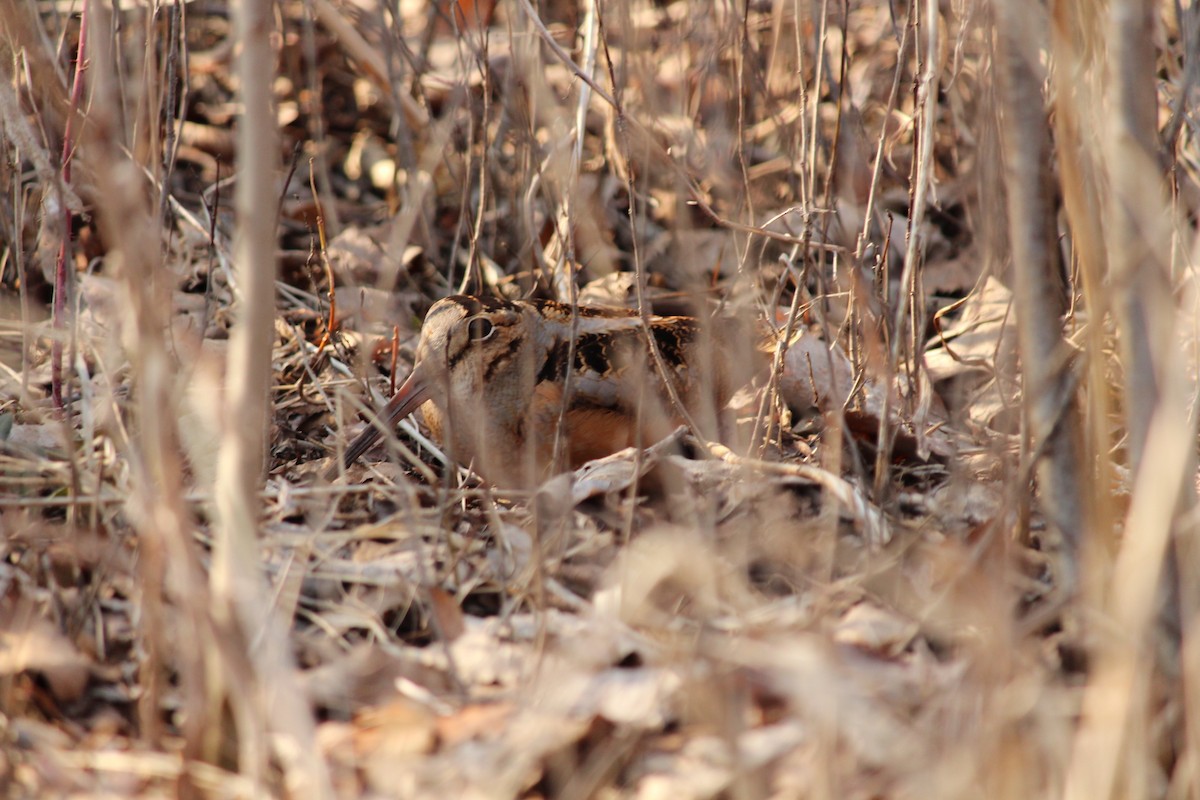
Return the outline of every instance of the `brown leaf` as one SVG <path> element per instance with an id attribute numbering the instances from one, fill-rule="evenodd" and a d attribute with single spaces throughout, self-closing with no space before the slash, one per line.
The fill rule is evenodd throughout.
<path id="1" fill-rule="evenodd" d="M 854 386 L 853 365 L 839 345 L 827 343 L 814 334 L 800 332 L 788 347 L 780 380 L 780 394 L 789 406 L 800 411 L 815 408 L 825 409 L 843 406 Z"/>
<path id="2" fill-rule="evenodd" d="M 895 656 L 904 650 L 920 630 L 917 624 L 890 611 L 868 602 L 863 602 L 852 607 L 836 625 L 832 635 L 836 642 L 887 657 Z"/>
<path id="3" fill-rule="evenodd" d="M 81 697 L 90 677 L 90 663 L 69 640 L 44 621 L 35 621 L 29 628 L 19 631 L 0 631 L 0 675 L 11 676 L 26 672 L 32 672 L 42 675 L 55 698 L 61 702 L 71 702 Z"/>
<path id="4" fill-rule="evenodd" d="M 940 337 L 932 342 L 925 355 L 925 364 L 931 380 L 937 382 L 972 370 L 993 371 L 1001 359 L 1006 360 L 1015 352 L 1016 321 L 1011 291 L 996 279 L 990 275 L 981 287 L 962 302 L 959 319 L 942 330 Z"/>
<path id="5" fill-rule="evenodd" d="M 395 795 L 404 784 L 404 763 L 433 751 L 437 743 L 436 717 L 429 709 L 409 699 L 401 697 L 383 706 L 373 708 L 355 718 L 354 749 L 369 784 L 377 791 Z"/>
<path id="6" fill-rule="evenodd" d="M 444 641 L 450 642 L 458 638 L 465 630 L 464 614 L 457 600 L 444 589 L 437 587 L 432 587 L 427 590 L 430 609 L 436 624 L 436 629 L 440 634 Z"/>
<path id="7" fill-rule="evenodd" d="M 509 722 L 516 709 L 513 704 L 503 702 L 469 705 L 448 716 L 438 718 L 436 727 L 439 739 L 446 748 L 455 747 L 465 742 L 498 732 Z"/>

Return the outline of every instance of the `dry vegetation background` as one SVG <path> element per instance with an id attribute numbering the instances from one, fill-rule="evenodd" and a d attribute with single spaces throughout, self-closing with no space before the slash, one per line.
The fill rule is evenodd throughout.
<path id="1" fill-rule="evenodd" d="M 0 0 L 0 796 L 114 795 L 256 797 L 1200 797 L 1200 672 L 1194 387 L 1200 13 L 1194 2 L 998 2 L 519 0 L 461 5 L 347 0 L 164 3 Z M 763 345 L 763 366 L 736 399 L 736 453 L 679 431 L 676 446 L 620 454 L 533 492 L 497 492 L 444 462 L 409 430 L 331 484 L 320 477 L 360 413 L 379 404 L 410 365 L 421 317 L 435 299 L 460 291 L 614 304 L 699 315 L 725 345 Z"/>

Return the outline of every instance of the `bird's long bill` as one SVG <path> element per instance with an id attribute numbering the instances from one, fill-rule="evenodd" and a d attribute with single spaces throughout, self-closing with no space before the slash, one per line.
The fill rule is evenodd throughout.
<path id="1" fill-rule="evenodd" d="M 428 399 L 429 391 L 419 368 L 414 370 L 380 412 L 378 416 L 379 421 L 371 423 L 345 450 L 344 464 L 347 468 L 372 446 L 381 437 L 381 426 L 391 428 L 418 408 Z"/>

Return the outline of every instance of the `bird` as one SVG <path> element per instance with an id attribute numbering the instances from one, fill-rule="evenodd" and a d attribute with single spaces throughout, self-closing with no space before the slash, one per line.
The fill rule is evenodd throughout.
<path id="1" fill-rule="evenodd" d="M 685 316 L 643 316 L 630 309 L 571 305 L 549 300 L 505 300 L 490 296 L 454 295 L 435 302 L 424 319 L 412 371 L 379 413 L 379 424 L 370 424 L 345 450 L 342 466 L 349 467 L 380 438 L 381 425 L 390 428 L 420 408 L 431 434 L 452 458 L 498 488 L 533 488 L 552 475 L 637 444 L 651 445 L 683 423 L 700 424 L 715 430 L 724 404 L 731 395 L 727 364 L 696 318 Z M 663 367 L 657 368 L 647 340 L 653 339 Z M 674 399 L 663 380 L 664 374 L 674 392 Z"/>

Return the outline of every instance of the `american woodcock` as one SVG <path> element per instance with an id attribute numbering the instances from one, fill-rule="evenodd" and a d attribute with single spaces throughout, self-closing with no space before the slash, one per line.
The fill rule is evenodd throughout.
<path id="1" fill-rule="evenodd" d="M 579 306 L 572 348 L 572 311 L 569 305 L 548 301 L 505 301 L 489 297 L 451 296 L 434 304 L 423 322 L 413 370 L 378 416 L 390 428 L 420 407 L 431 432 L 453 458 L 499 487 L 531 487 L 555 471 L 556 437 L 561 436 L 558 452 L 560 468 L 572 468 L 634 444 L 651 445 L 681 422 L 683 415 L 670 398 L 647 347 L 642 318 L 634 311 Z M 688 316 L 650 317 L 648 327 L 680 404 L 699 424 L 713 427 L 730 393 L 724 361 L 704 340 L 698 321 Z M 347 447 L 344 463 L 348 466 L 378 441 L 379 428 L 372 424 Z"/>

